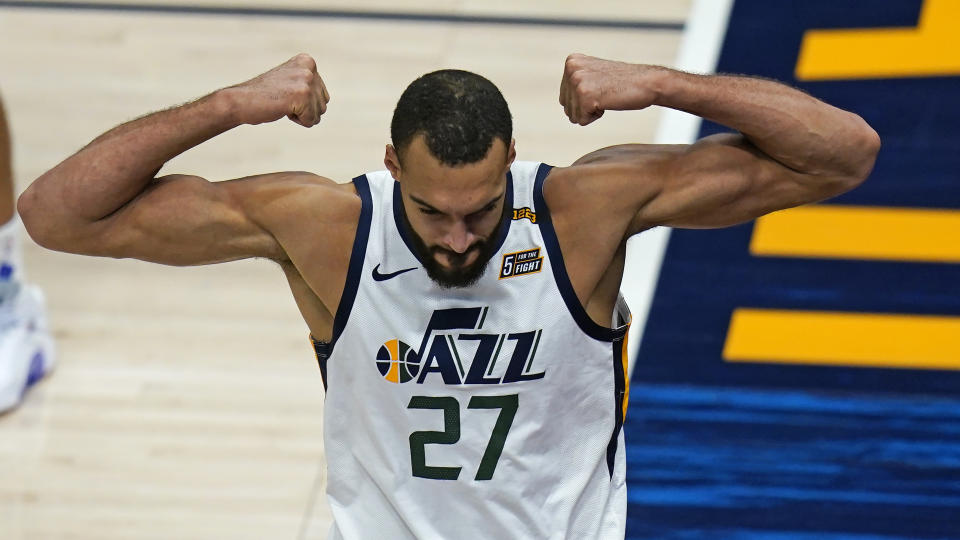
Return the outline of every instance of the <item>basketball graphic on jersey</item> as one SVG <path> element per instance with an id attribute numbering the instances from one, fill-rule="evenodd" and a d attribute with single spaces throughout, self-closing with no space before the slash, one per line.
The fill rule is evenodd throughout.
<path id="1" fill-rule="evenodd" d="M 419 371 L 419 360 L 416 352 L 407 344 L 397 339 L 392 339 L 383 344 L 378 351 L 376 361 L 380 373 L 387 381 L 395 383 L 404 383 L 413 379 Z"/>

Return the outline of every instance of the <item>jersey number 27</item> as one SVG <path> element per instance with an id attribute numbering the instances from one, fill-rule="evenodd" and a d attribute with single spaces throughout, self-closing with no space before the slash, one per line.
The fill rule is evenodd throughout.
<path id="1" fill-rule="evenodd" d="M 455 397 L 412 396 L 407 409 L 435 409 L 444 411 L 444 431 L 417 431 L 410 434 L 409 441 L 413 476 L 430 479 L 457 480 L 463 467 L 430 466 L 425 463 L 425 444 L 456 444 L 460 438 L 460 405 Z M 468 404 L 468 409 L 501 409 L 475 476 L 478 481 L 492 479 L 509 431 L 518 408 L 518 394 L 495 396 L 472 396 Z"/>

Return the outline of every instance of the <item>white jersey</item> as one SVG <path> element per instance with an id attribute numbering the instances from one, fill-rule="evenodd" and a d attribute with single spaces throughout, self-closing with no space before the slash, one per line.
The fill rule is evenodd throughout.
<path id="1" fill-rule="evenodd" d="M 327 492 L 334 519 L 331 539 L 558 539 L 623 538 L 626 512 L 625 460 L 621 428 L 626 400 L 626 334 L 630 316 L 621 298 L 612 329 L 591 321 L 570 285 L 541 189 L 550 166 L 518 161 L 507 177 L 506 211 L 494 254 L 478 284 L 463 289 L 441 289 L 428 277 L 409 240 L 398 185 L 387 171 L 366 174 L 353 180 L 363 205 L 347 278 L 330 343 L 315 343 L 326 387 L 324 435 L 328 472 Z"/>

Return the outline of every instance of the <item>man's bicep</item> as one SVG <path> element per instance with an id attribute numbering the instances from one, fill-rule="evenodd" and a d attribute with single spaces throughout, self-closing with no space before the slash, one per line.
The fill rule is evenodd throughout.
<path id="1" fill-rule="evenodd" d="M 272 175 L 220 182 L 210 182 L 200 177 L 184 175 L 171 175 L 158 178 L 135 198 L 112 214 L 92 223 L 77 241 L 77 252 L 120 258 L 134 258 L 151 262 L 180 266 L 210 264 L 254 257 L 283 258 L 283 251 L 270 232 L 257 223 L 249 209 L 258 192 L 269 188 Z"/>
<path id="2" fill-rule="evenodd" d="M 729 226 L 745 222 L 770 212 L 824 199 L 844 191 L 846 185 L 844 179 L 803 174 L 789 168 L 763 153 L 740 134 L 721 134 L 705 138 L 677 153 L 666 156 L 645 172 L 644 176 L 657 175 L 660 189 L 638 209 L 631 231 L 638 232 L 659 225 L 684 228 L 712 228 Z"/>

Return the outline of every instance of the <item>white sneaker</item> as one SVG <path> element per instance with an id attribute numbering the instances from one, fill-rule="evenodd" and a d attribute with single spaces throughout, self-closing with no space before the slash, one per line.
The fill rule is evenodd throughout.
<path id="1" fill-rule="evenodd" d="M 55 362 L 54 344 L 47 321 L 44 297 L 39 287 L 23 284 L 14 294 L 0 305 L 0 413 L 13 409 L 21 402 L 27 390 L 52 370 Z"/>

